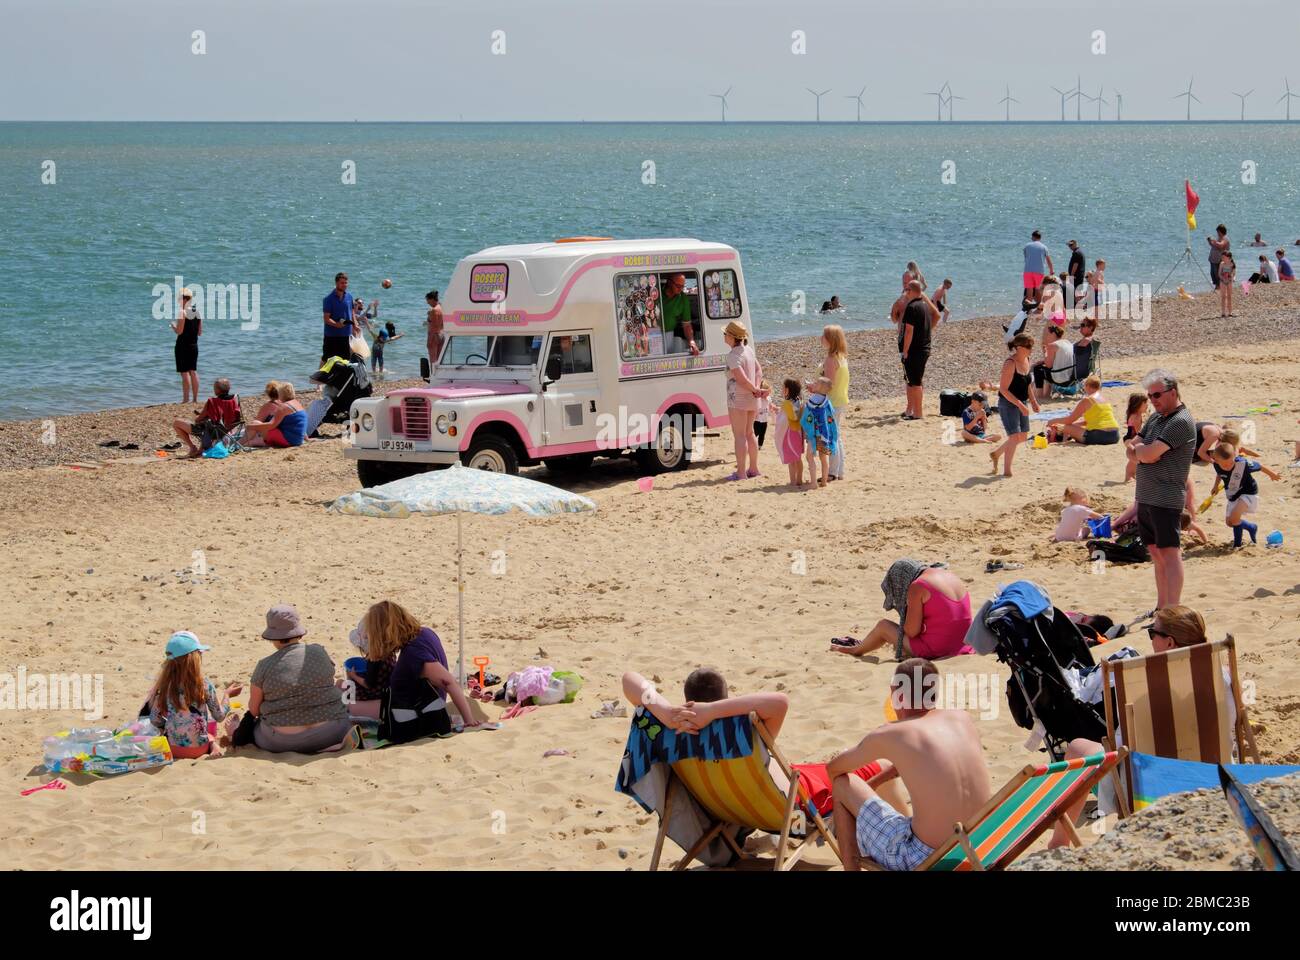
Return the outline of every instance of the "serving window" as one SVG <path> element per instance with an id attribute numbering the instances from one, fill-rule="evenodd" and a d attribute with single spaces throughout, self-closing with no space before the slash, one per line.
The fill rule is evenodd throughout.
<path id="1" fill-rule="evenodd" d="M 703 352 L 705 348 L 705 331 L 701 319 L 700 277 L 695 271 L 666 271 L 619 275 L 614 278 L 614 292 L 616 320 L 622 358 L 627 359 Z"/>

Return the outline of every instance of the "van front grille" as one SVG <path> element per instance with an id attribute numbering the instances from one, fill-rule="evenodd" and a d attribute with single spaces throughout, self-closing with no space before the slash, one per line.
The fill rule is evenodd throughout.
<path id="1" fill-rule="evenodd" d="M 426 398 L 418 397 L 408 397 L 403 399 L 404 434 L 407 439 L 414 440 L 428 440 L 431 436 L 431 416 L 430 403 Z"/>

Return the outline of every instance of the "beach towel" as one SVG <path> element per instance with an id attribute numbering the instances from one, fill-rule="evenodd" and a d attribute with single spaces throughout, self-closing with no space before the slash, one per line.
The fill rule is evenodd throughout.
<path id="1" fill-rule="evenodd" d="M 1052 608 L 1050 599 L 1044 589 L 1032 581 L 1020 580 L 1001 587 L 993 602 L 994 608 L 1012 605 L 1018 608 L 1025 619 L 1029 620 L 1042 613 L 1050 613 Z"/>
<path id="2" fill-rule="evenodd" d="M 1221 787 L 1217 764 L 1163 757 L 1134 751 L 1130 756 L 1133 778 L 1134 810 L 1140 810 L 1149 806 L 1162 797 L 1173 794 L 1203 789 L 1216 789 Z M 1300 765 L 1244 764 L 1224 764 L 1225 768 L 1241 783 L 1252 784 L 1268 779 L 1300 773 Z"/>
<path id="3" fill-rule="evenodd" d="M 895 650 L 895 659 L 902 661 L 905 636 L 903 627 L 907 613 L 907 595 L 911 585 L 928 567 L 920 562 L 909 559 L 900 559 L 891 564 L 881 584 L 884 600 L 883 606 L 886 611 L 897 611 L 899 618 L 898 633 Z"/>
<path id="4" fill-rule="evenodd" d="M 615 791 L 633 797 L 645 811 L 662 815 L 665 805 L 671 763 L 687 759 L 717 760 L 749 756 L 753 751 L 753 729 L 748 715 L 723 718 L 712 722 L 697 734 L 678 733 L 665 727 L 643 706 L 635 711 L 615 784 Z M 711 827 L 711 818 L 679 783 L 672 806 L 666 834 L 684 850 L 690 850 Z M 709 867 L 728 865 L 734 854 L 721 837 L 716 837 L 695 858 Z M 749 831 L 742 828 L 736 834 L 737 840 Z"/>

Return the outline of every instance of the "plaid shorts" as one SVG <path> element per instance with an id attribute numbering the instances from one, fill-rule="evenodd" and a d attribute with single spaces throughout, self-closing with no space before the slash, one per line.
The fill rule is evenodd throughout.
<path id="1" fill-rule="evenodd" d="M 862 804 L 856 819 L 856 839 L 862 855 L 869 857 L 886 870 L 899 871 L 912 871 L 932 854 L 934 849 L 917 838 L 912 831 L 911 819 L 901 814 L 879 797 L 872 797 Z"/>

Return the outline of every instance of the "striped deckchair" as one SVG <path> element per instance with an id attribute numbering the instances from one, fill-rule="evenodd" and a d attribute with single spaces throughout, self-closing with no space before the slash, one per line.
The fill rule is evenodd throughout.
<path id="1" fill-rule="evenodd" d="M 804 855 L 807 841 L 817 837 L 827 842 L 838 860 L 836 841 L 762 721 L 755 715 L 718 719 L 696 735 L 675 734 L 652 726 L 650 737 L 637 732 L 645 713 L 637 711 L 617 790 L 633 794 L 645 806 L 647 801 L 632 789 L 652 764 L 668 766 L 666 781 L 653 792 L 662 799 L 657 809 L 661 820 L 649 869 L 657 870 L 676 805 L 693 803 L 703 814 L 703 830 L 673 869 L 684 870 L 719 838 L 733 855 L 745 860 L 758 860 L 744 854 L 736 834 L 755 829 L 780 836 L 772 869 L 789 871 Z M 769 759 L 775 759 L 790 785 L 787 790 L 779 787 L 769 771 Z"/>
<path id="2" fill-rule="evenodd" d="M 1058 821 L 1063 825 L 1074 847 L 1083 843 L 1066 811 L 1117 765 L 1125 750 L 1117 751 L 1037 766 L 1027 765 L 966 824 L 958 822 L 951 837 L 918 867 L 917 871 L 983 871 L 1004 869 Z M 869 868 L 883 869 L 869 860 L 863 860 L 862 865 Z"/>
<path id="3" fill-rule="evenodd" d="M 1102 662 L 1103 690 L 1114 689 L 1114 697 L 1104 696 L 1108 748 L 1121 741 L 1132 751 L 1168 758 L 1216 764 L 1232 762 L 1234 742 L 1237 756 L 1244 759 L 1248 751 L 1256 764 L 1260 760 L 1242 697 L 1233 636 L 1229 635 L 1221 640 L 1191 645 L 1141 657 Z M 1115 775 L 1122 816 L 1134 809 L 1132 761 L 1125 761 L 1122 778 L 1117 768 Z M 1223 665 L 1226 656 L 1230 685 L 1225 690 Z M 1235 728 L 1230 716 L 1229 705 L 1235 706 Z"/>

